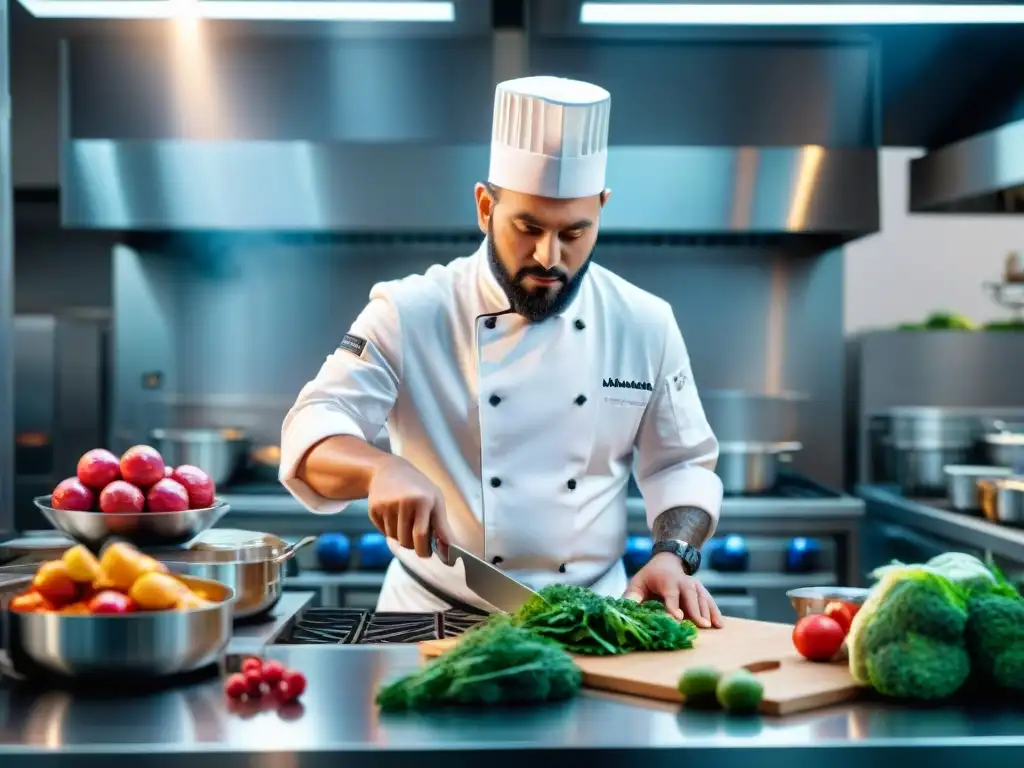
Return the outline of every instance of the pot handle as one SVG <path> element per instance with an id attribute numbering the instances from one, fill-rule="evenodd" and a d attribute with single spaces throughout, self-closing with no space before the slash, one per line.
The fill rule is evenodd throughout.
<path id="1" fill-rule="evenodd" d="M 289 560 L 301 549 L 316 541 L 317 536 L 307 536 L 292 544 L 289 545 L 278 554 L 272 561 L 276 564 L 280 564 Z"/>

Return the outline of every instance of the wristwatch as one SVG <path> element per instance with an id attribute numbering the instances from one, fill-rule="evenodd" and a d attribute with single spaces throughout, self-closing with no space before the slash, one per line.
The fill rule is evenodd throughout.
<path id="1" fill-rule="evenodd" d="M 676 539 L 670 539 L 656 542 L 652 548 L 652 556 L 665 552 L 671 552 L 681 559 L 685 573 L 690 576 L 694 575 L 698 570 L 701 564 L 702 558 L 700 550 L 684 541 Z"/>

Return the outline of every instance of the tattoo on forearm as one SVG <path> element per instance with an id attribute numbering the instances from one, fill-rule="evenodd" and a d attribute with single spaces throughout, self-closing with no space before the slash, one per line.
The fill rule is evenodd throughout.
<path id="1" fill-rule="evenodd" d="M 676 507 L 665 511 L 656 518 L 653 525 L 653 533 L 655 542 L 676 539 L 684 541 L 698 548 L 702 547 L 709 535 L 711 528 L 711 516 L 704 510 L 694 507 Z"/>

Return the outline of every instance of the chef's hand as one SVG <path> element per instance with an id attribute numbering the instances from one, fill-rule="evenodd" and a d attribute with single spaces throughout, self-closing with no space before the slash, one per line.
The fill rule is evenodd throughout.
<path id="1" fill-rule="evenodd" d="M 657 598 L 663 601 L 669 613 L 678 619 L 688 618 L 700 628 L 721 627 L 723 623 L 721 614 L 713 599 L 701 582 L 685 573 L 682 562 L 675 554 L 664 552 L 655 555 L 633 578 L 624 596 L 638 602 Z"/>
<path id="2" fill-rule="evenodd" d="M 393 455 L 376 470 L 369 486 L 368 503 L 371 522 L 387 537 L 397 540 L 402 547 L 415 550 L 420 557 L 431 557 L 430 537 L 432 532 L 440 542 L 447 544 L 453 541 L 451 532 L 446 519 L 446 511 L 443 495 L 436 485 L 407 461 Z"/>

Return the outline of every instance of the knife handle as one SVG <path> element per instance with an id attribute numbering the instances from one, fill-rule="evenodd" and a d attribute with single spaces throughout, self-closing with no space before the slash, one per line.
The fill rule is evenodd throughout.
<path id="1" fill-rule="evenodd" d="M 431 531 L 430 542 L 431 550 L 438 556 L 441 561 L 450 567 L 453 565 L 450 561 L 450 551 L 447 544 L 445 544 L 437 539 L 435 534 Z"/>

